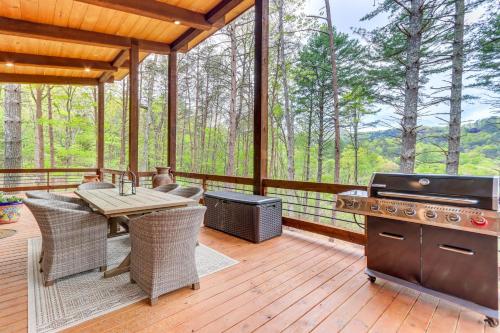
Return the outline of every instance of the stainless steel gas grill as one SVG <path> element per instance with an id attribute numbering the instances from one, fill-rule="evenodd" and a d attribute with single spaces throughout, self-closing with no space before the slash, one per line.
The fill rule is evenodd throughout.
<path id="1" fill-rule="evenodd" d="M 499 317 L 498 296 L 498 237 L 500 229 L 499 194 L 499 177 L 477 177 L 383 173 L 374 173 L 367 191 L 351 191 L 339 194 L 337 198 L 337 210 L 367 216 L 367 267 L 366 272 L 372 282 L 378 277 L 424 292 L 440 297 L 484 314 L 489 326 L 497 326 Z"/>

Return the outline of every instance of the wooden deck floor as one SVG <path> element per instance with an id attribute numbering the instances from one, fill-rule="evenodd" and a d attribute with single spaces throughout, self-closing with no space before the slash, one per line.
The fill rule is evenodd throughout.
<path id="1" fill-rule="evenodd" d="M 143 301 L 71 328 L 68 332 L 288 332 L 415 332 L 500 332 L 485 325 L 481 315 L 457 307 L 446 302 L 380 281 L 373 285 L 368 282 L 363 272 L 365 261 L 362 248 L 342 242 L 329 243 L 288 232 L 281 237 L 256 245 L 204 228 L 200 237 L 203 243 L 233 258 L 240 260 L 240 264 L 201 279 L 201 289 L 197 291 L 183 289 L 160 298 L 159 303 L 153 308 Z M 17 229 L 19 233 L 9 238 L 0 240 L 0 332 L 25 332 L 27 328 L 27 238 L 39 236 L 38 228 L 30 213 L 24 210 L 22 221 L 16 224 L 0 227 Z"/>

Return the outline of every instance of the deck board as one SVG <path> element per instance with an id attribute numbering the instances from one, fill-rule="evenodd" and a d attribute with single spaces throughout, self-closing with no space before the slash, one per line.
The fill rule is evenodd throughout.
<path id="1" fill-rule="evenodd" d="M 314 332 L 444 332 L 499 333 L 499 329 L 491 329 L 484 324 L 482 316 L 433 297 L 417 293 L 388 282 L 379 280 L 373 285 L 367 282 L 362 272 L 365 265 L 362 247 L 338 241 L 330 243 L 292 232 L 260 244 L 253 244 L 204 227 L 199 237 L 201 242 L 241 262 L 236 265 L 201 279 L 201 290 L 183 289 L 161 297 L 157 305 L 151 308 L 145 300 L 66 330 L 68 332 L 165 332 Z M 19 230 L 16 235 L 0 241 L 0 332 L 27 332 L 27 238 L 40 236 L 39 231 L 31 214 L 24 207 L 21 222 L 0 227 Z"/>

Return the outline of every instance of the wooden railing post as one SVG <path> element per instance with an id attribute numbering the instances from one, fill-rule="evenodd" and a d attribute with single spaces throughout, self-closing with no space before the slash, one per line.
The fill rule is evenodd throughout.
<path id="1" fill-rule="evenodd" d="M 97 158 L 97 168 L 100 169 L 104 168 L 104 119 L 105 97 L 105 91 L 103 82 L 99 82 L 98 84 L 97 97 L 98 101 L 97 102 Z"/>
<path id="2" fill-rule="evenodd" d="M 268 58 L 269 36 L 269 0 L 255 0 L 255 40 L 254 93 L 255 102 L 254 105 L 254 149 L 253 181 L 254 194 L 265 195 L 263 181 L 267 176 L 268 134 Z"/>
<path id="3" fill-rule="evenodd" d="M 168 113 L 167 117 L 168 121 L 168 165 L 171 169 L 170 168 L 171 172 L 175 173 L 176 169 L 176 130 L 177 108 L 177 52 L 173 52 L 169 54 L 168 69 Z"/>
<path id="4" fill-rule="evenodd" d="M 133 40 L 129 52 L 129 96 L 130 100 L 129 105 L 129 165 L 130 171 L 134 172 L 137 176 L 138 170 L 138 143 L 139 121 L 139 82 L 138 76 L 139 52 L 138 41 Z M 139 178 L 137 177 L 137 186 L 138 184 Z"/>

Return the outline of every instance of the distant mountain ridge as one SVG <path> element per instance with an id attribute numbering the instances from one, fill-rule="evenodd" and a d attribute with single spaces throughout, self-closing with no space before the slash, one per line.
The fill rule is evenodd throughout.
<path id="1" fill-rule="evenodd" d="M 462 136 L 464 137 L 470 135 L 481 133 L 487 133 L 492 136 L 488 139 L 495 140 L 488 143 L 495 144 L 500 144 L 500 117 L 496 116 L 493 116 L 488 118 L 484 118 L 476 121 L 467 123 L 462 125 Z M 419 140 L 426 143 L 445 143 L 447 140 L 447 136 L 448 126 L 424 126 L 420 128 L 419 135 Z M 398 129 L 387 129 L 389 130 L 373 131 L 364 132 L 361 136 L 363 140 L 372 140 L 394 138 L 398 138 L 400 133 Z"/>
<path id="2" fill-rule="evenodd" d="M 500 117 L 494 116 L 467 123 L 462 126 L 461 147 L 459 174 L 470 175 L 500 175 Z M 415 172 L 426 173 L 445 173 L 445 162 L 448 140 L 448 126 L 424 126 L 419 129 L 417 140 L 417 148 Z M 372 171 L 395 171 L 399 170 L 400 142 L 399 138 L 400 132 L 396 129 L 390 129 L 381 131 L 363 132 L 360 136 L 360 145 L 365 148 L 365 154 L 373 154 L 368 158 L 383 160 L 368 170 L 367 174 Z"/>

